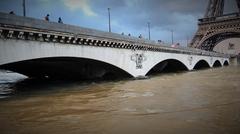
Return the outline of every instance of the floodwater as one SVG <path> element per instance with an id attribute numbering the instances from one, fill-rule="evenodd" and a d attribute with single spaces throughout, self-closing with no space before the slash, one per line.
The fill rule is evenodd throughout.
<path id="1" fill-rule="evenodd" d="M 24 77 L 8 72 L 2 72 L 0 75 L 0 87 L 1 91 L 0 108 L 0 133 L 3 134 L 91 134 L 240 134 L 240 66 L 229 66 L 220 68 L 197 71 L 165 74 L 155 76 L 142 80 L 128 80 L 101 82 L 70 82 L 56 81 L 52 82 L 44 81 L 40 81 L 22 80 Z"/>

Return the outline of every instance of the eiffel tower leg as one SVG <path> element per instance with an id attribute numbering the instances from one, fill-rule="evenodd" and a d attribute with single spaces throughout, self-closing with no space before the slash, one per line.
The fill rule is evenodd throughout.
<path id="1" fill-rule="evenodd" d="M 211 10 L 212 0 L 209 0 L 206 12 L 204 17 L 206 18 L 209 17 Z"/>

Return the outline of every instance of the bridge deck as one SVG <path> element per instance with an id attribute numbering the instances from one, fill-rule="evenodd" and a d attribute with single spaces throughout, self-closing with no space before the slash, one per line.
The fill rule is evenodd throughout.
<path id="1" fill-rule="evenodd" d="M 169 46 L 165 46 L 164 44 L 157 43 L 153 41 L 126 36 L 114 33 L 105 32 L 97 30 L 64 24 L 60 24 L 55 22 L 49 22 L 42 20 L 32 18 L 13 15 L 8 14 L 4 13 L 0 13 L 0 32 L 1 38 L 14 38 L 26 40 L 31 40 L 51 42 L 57 42 L 69 44 L 84 45 L 90 45 L 102 47 L 111 47 L 115 48 L 128 49 L 149 51 L 153 51 L 173 53 L 180 53 L 198 55 L 202 55 L 220 57 L 226 57 L 226 55 L 202 50 L 193 48 L 187 48 L 181 47 L 177 48 L 173 48 Z"/>

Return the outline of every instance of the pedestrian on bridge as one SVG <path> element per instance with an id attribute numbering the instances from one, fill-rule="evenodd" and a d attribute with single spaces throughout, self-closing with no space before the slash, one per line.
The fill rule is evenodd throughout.
<path id="1" fill-rule="evenodd" d="M 60 16 L 58 19 L 58 23 L 64 24 L 63 23 L 63 22 Z"/>
<path id="2" fill-rule="evenodd" d="M 47 14 L 45 17 L 45 20 L 48 21 L 49 21 L 49 16 L 51 15 Z"/>
<path id="3" fill-rule="evenodd" d="M 10 11 L 9 14 L 15 15 L 14 11 Z"/>

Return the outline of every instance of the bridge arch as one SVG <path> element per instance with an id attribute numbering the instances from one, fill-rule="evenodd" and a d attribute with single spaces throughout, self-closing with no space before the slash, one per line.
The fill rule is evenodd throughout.
<path id="1" fill-rule="evenodd" d="M 223 66 L 228 66 L 229 64 L 229 63 L 226 59 L 223 64 Z"/>
<path id="2" fill-rule="evenodd" d="M 177 59 L 166 59 L 164 60 L 163 60 L 154 65 L 146 74 L 146 75 L 150 75 L 163 72 L 171 72 L 186 71 L 188 70 L 188 68 L 184 63 Z"/>
<path id="3" fill-rule="evenodd" d="M 221 67 L 222 65 L 220 61 L 218 60 L 216 60 L 213 65 L 213 67 Z"/>
<path id="4" fill-rule="evenodd" d="M 211 67 L 207 61 L 202 59 L 203 60 L 199 60 L 194 66 L 193 69 L 198 70 L 202 69 L 209 68 Z"/>
<path id="5" fill-rule="evenodd" d="M 89 79 L 99 79 L 97 78 L 112 79 L 116 78 L 129 77 L 127 78 L 133 77 L 131 74 L 115 65 L 102 61 L 88 58 L 78 57 L 43 57 L 41 58 L 31 59 L 8 63 L 0 66 L 0 68 L 7 70 L 13 71 L 30 77 L 43 78 L 51 78 L 56 79 L 54 78 L 67 79 L 76 79 L 74 78 L 86 80 Z"/>

